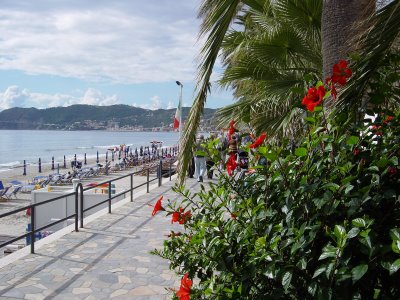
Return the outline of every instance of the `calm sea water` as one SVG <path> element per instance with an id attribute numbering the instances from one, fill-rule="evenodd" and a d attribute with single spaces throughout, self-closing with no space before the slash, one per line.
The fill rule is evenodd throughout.
<path id="1" fill-rule="evenodd" d="M 179 133 L 175 132 L 128 132 L 94 131 L 65 131 L 19 130 L 0 130 L 0 171 L 15 167 L 22 164 L 24 160 L 31 164 L 37 164 L 40 157 L 44 163 L 50 162 L 53 156 L 56 162 L 62 162 L 64 154 L 68 160 L 71 160 L 76 153 L 78 159 L 82 159 L 85 152 L 88 158 L 92 157 L 96 157 L 98 151 L 100 156 L 105 156 L 107 149 L 124 144 L 133 148 L 143 146 L 150 146 L 150 141 L 159 141 L 163 142 L 163 147 L 176 145 L 179 138 Z"/>

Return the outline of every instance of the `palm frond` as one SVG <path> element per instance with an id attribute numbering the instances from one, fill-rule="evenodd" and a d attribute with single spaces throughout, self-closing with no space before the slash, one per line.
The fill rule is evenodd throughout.
<path id="1" fill-rule="evenodd" d="M 197 79 L 196 96 L 185 125 L 184 133 L 180 142 L 181 148 L 178 166 L 178 171 L 180 183 L 183 183 L 188 166 L 192 156 L 192 150 L 195 139 L 195 135 L 200 121 L 200 117 L 203 111 L 210 86 L 210 79 L 212 71 L 224 38 L 231 24 L 237 15 L 242 3 L 238 0 L 209 1 L 205 0 L 199 11 L 199 15 L 203 20 L 200 31 L 200 36 L 208 35 L 204 45 L 202 48 L 200 58 L 201 62 L 199 66 Z"/>

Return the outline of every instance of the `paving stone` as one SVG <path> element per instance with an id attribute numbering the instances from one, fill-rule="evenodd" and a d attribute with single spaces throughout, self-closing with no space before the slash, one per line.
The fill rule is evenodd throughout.
<path id="1" fill-rule="evenodd" d="M 159 216 L 152 218 L 151 213 L 152 209 L 146 203 L 153 203 L 161 194 L 168 198 L 177 198 L 169 189 L 173 186 L 174 182 L 165 181 L 163 186 L 128 203 L 117 209 L 113 209 L 113 214 L 107 214 L 85 225 L 85 229 L 78 232 L 72 232 L 57 240 L 52 242 L 45 248 L 37 249 L 38 255 L 30 255 L 5 267 L 0 270 L 0 299 L 23 299 L 27 297 L 38 299 L 74 300 L 129 299 L 141 300 L 164 299 L 172 299 L 172 293 L 167 289 L 171 287 L 179 287 L 180 279 L 169 268 L 169 263 L 161 258 L 148 253 L 155 248 L 162 249 L 163 241 L 170 230 L 178 231 L 182 228 L 170 224 L 170 219 Z M 199 191 L 199 186 L 194 180 L 190 185 Z"/>
<path id="2" fill-rule="evenodd" d="M 39 294 L 26 294 L 24 298 L 24 299 L 31 300 L 42 300 L 46 297 L 41 293 L 37 293 Z"/>
<path id="3" fill-rule="evenodd" d="M 76 295 L 83 294 L 92 293 L 92 289 L 88 288 L 73 288 L 73 289 L 72 293 Z"/>

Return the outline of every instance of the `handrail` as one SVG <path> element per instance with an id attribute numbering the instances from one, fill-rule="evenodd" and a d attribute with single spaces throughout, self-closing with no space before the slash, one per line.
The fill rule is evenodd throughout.
<path id="1" fill-rule="evenodd" d="M 32 204 L 4 213 L 0 214 L 0 219 L 7 216 L 29 209 L 31 210 L 31 230 L 22 235 L 15 237 L 0 244 L 0 248 L 4 247 L 17 241 L 30 236 L 31 254 L 35 253 L 35 233 L 42 231 L 42 230 L 63 222 L 74 217 L 75 231 L 78 232 L 78 224 L 80 220 L 80 228 L 83 228 L 84 213 L 96 207 L 108 202 L 109 213 L 111 213 L 111 208 L 112 200 L 117 198 L 129 192 L 131 202 L 133 202 L 133 191 L 145 185 L 147 186 L 146 191 L 149 194 L 149 184 L 154 181 L 158 180 L 158 186 L 162 185 L 162 161 L 161 159 L 158 165 L 150 166 L 139 171 L 136 171 L 116 178 L 110 179 L 89 187 L 84 188 L 81 182 L 76 185 L 74 192 L 48 199 L 42 202 Z M 66 217 L 50 223 L 39 228 L 35 228 L 36 208 L 42 205 L 66 198 L 71 196 L 75 196 L 75 201 L 74 213 Z M 84 192 L 94 189 L 105 184 L 108 184 L 108 198 L 102 201 L 84 209 L 83 206 Z M 130 189 L 111 196 L 112 192 L 111 183 L 128 177 L 130 177 Z M 146 171 L 146 181 L 133 187 L 133 176 L 143 172 Z M 168 159 L 169 161 L 169 166 L 168 173 L 171 182 L 172 170 L 172 160 L 176 157 L 172 157 Z M 149 173 L 150 175 L 150 170 L 156 168 L 158 176 L 150 180 Z"/>

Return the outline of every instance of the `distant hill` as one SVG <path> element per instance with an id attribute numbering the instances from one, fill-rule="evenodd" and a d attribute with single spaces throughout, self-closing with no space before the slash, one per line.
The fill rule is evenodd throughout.
<path id="1" fill-rule="evenodd" d="M 127 105 L 97 106 L 87 105 L 73 105 L 68 107 L 57 107 L 44 109 L 28 108 L 19 108 L 17 107 L 1 111 L 0 114 L 0 129 L 47 129 L 70 130 L 91 130 L 122 129 L 133 130 L 150 129 L 156 127 L 164 127 L 166 130 L 172 124 L 176 109 L 167 109 L 149 110 Z M 204 111 L 203 120 L 209 124 L 216 110 L 206 108 Z M 190 108 L 184 106 L 182 117 L 184 121 L 188 114 Z"/>

